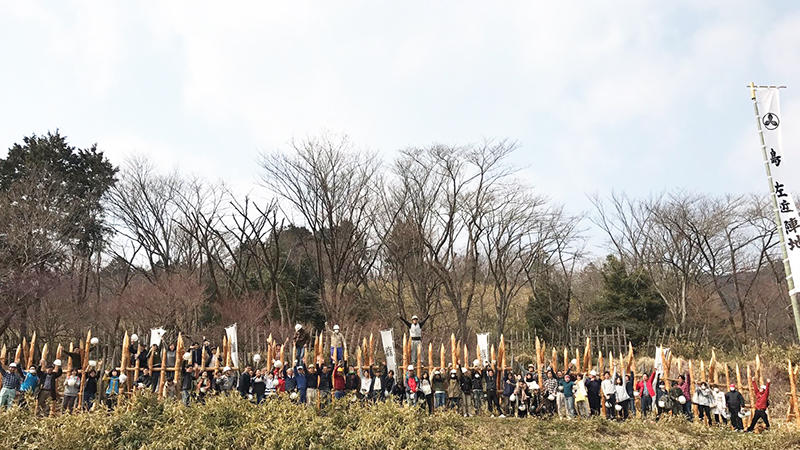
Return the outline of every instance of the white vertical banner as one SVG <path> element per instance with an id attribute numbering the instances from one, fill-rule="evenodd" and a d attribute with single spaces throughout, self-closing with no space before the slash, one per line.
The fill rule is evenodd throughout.
<path id="1" fill-rule="evenodd" d="M 231 358 L 231 362 L 234 367 L 239 367 L 238 352 L 237 323 L 225 328 L 227 338 L 230 344 Z"/>
<path id="2" fill-rule="evenodd" d="M 382 344 L 386 360 L 387 370 L 391 370 L 396 372 L 396 366 L 395 353 L 393 339 L 393 333 L 391 328 L 387 330 L 382 330 L 380 331 L 382 342 Z"/>
<path id="3" fill-rule="evenodd" d="M 489 333 L 477 333 L 477 343 L 479 348 L 480 354 L 480 359 L 483 364 L 489 363 L 488 335 Z"/>
<path id="4" fill-rule="evenodd" d="M 792 174 L 792 169 L 795 165 L 788 167 L 782 147 L 782 130 L 783 126 L 780 107 L 779 88 L 756 88 L 755 92 L 761 130 L 763 134 L 767 158 L 772 177 L 770 181 L 773 188 L 782 230 L 784 235 L 789 264 L 792 274 L 800 274 L 800 217 L 792 195 L 795 187 L 788 184 L 795 181 L 796 173 Z M 797 293 L 800 283 L 795 282 L 795 290 L 789 294 Z"/>
<path id="5" fill-rule="evenodd" d="M 657 347 L 655 356 L 654 361 L 654 368 L 656 372 L 659 377 L 663 375 L 664 371 L 664 365 L 665 361 L 662 358 L 662 353 L 664 358 L 669 359 L 670 352 L 671 352 L 670 348 L 662 347 Z M 661 349 L 663 351 L 658 351 Z"/>
<path id="6" fill-rule="evenodd" d="M 150 337 L 149 346 L 156 345 L 160 346 L 161 344 L 162 338 L 165 333 L 165 329 L 158 327 L 160 328 L 154 328 L 150 330 Z"/>

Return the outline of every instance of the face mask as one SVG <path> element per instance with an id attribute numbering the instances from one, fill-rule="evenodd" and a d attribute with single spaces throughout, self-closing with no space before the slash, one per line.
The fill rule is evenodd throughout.
<path id="1" fill-rule="evenodd" d="M 731 393 L 732 392 L 736 389 L 732 387 L 730 389 Z"/>

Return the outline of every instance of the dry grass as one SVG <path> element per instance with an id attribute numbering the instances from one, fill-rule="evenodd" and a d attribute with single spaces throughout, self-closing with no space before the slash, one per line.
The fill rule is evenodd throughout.
<path id="1" fill-rule="evenodd" d="M 312 409 L 277 400 L 258 407 L 233 397 L 211 399 L 207 405 L 185 408 L 174 402 L 159 402 L 149 396 L 141 396 L 109 415 L 104 411 L 43 419 L 35 417 L 30 411 L 17 408 L 0 415 L 0 448 L 131 448 L 175 449 L 212 448 L 304 448 L 415 448 L 419 449 L 436 448 L 532 448 L 553 449 L 566 448 L 607 449 L 620 448 L 719 449 L 746 448 L 800 448 L 800 435 L 792 428 L 782 425 L 774 426 L 774 430 L 760 435 L 734 433 L 730 431 L 669 419 L 657 423 L 635 420 L 625 423 L 614 423 L 601 419 L 579 421 L 526 419 L 464 418 L 454 414 L 427 415 L 419 410 L 400 407 L 392 403 L 366 408 L 344 401 L 318 414 Z"/>

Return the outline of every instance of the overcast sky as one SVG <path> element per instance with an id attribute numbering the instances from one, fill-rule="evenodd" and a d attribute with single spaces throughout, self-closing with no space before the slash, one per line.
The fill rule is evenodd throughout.
<path id="1" fill-rule="evenodd" d="M 577 213 L 590 207 L 586 194 L 623 191 L 636 196 L 674 189 L 705 192 L 767 192 L 747 82 L 788 84 L 782 94 L 785 153 L 798 161 L 800 110 L 800 2 L 673 1 L 499 2 L 270 2 L 170 1 L 132 2 L 0 1 L 0 154 L 24 136 L 59 129 L 81 148 L 96 142 L 117 165 L 131 155 L 147 155 L 166 171 L 174 169 L 225 182 L 244 192 L 258 183 L 257 154 L 284 148 L 291 138 L 329 131 L 349 134 L 354 142 L 391 160 L 398 149 L 435 143 L 461 144 L 506 137 L 519 142 L 514 162 L 524 168 L 524 177 L 541 192 Z"/>

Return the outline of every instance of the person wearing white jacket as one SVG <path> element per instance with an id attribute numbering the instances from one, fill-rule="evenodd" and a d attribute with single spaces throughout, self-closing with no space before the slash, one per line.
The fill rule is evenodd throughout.
<path id="1" fill-rule="evenodd" d="M 711 411 L 714 416 L 715 422 L 718 426 L 721 421 L 723 425 L 727 425 L 729 416 L 729 414 L 725 398 L 725 394 L 722 390 L 721 392 L 717 387 L 713 387 L 712 393 L 714 400 L 712 406 Z"/>
<path id="2" fill-rule="evenodd" d="M 621 420 L 625 420 L 628 418 L 631 398 L 627 392 L 626 386 L 627 377 L 623 371 L 622 377 L 616 377 L 615 392 L 616 401 L 615 410 L 617 410 Z"/>
<path id="3" fill-rule="evenodd" d="M 692 402 L 696 404 L 700 421 L 702 422 L 705 416 L 708 426 L 712 425 L 711 413 L 710 409 L 714 402 L 714 397 L 711 390 L 706 382 L 701 382 L 696 385 L 696 389 L 692 399 Z"/>
<path id="4" fill-rule="evenodd" d="M 615 416 L 615 410 L 614 406 L 616 402 L 615 398 L 616 394 L 616 389 L 614 384 L 612 375 L 607 370 L 604 374 L 604 378 L 601 384 L 601 391 L 602 391 L 606 408 L 606 419 L 613 419 Z M 616 375 L 616 370 L 614 373 L 614 378 Z"/>

